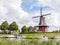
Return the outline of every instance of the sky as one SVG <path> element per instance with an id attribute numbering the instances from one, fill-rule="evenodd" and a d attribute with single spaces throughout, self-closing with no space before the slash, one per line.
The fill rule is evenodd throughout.
<path id="1" fill-rule="evenodd" d="M 31 17 L 35 16 L 39 16 L 40 14 L 40 9 L 42 6 L 43 10 L 43 14 L 51 13 L 51 15 L 46 16 L 46 24 L 49 26 L 48 31 L 59 30 L 60 28 L 60 1 L 58 0 L 0 0 L 0 24 L 4 21 L 8 21 L 9 23 L 9 24 L 13 22 L 14 21 L 16 21 L 19 26 L 20 29 L 23 25 L 29 26 L 32 25 L 30 26 L 35 26 L 39 24 L 39 18 L 34 18 L 34 19 Z"/>

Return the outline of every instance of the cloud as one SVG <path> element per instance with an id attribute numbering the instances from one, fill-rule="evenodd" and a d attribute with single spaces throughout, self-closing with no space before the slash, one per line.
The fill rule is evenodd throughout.
<path id="1" fill-rule="evenodd" d="M 50 6 L 48 7 L 52 8 L 57 11 L 60 11 L 59 7 L 60 9 L 60 4 L 59 0 L 38 0 L 33 4 L 32 3 L 31 8 L 35 6 L 39 6 L 37 7 L 44 6 L 42 7 L 46 6 Z"/>
<path id="2" fill-rule="evenodd" d="M 37 24 L 33 21 L 32 16 L 29 15 L 31 14 L 27 14 L 29 13 L 25 11 L 21 8 L 22 4 L 22 0 L 6 0 L 8 1 L 4 0 L 0 0 L 0 23 L 1 23 L 6 20 L 10 23 L 9 24 L 13 22 L 14 21 L 16 21 L 20 28 L 24 25 L 30 26 L 31 24 L 32 26 L 35 25 Z"/>
<path id="3" fill-rule="evenodd" d="M 28 13 L 21 8 L 22 1 L 20 0 L 6 0 L 8 1 L 4 0 L 0 0 L 0 23 L 1 23 L 6 20 L 10 23 L 14 21 L 16 21 L 19 25 L 20 27 L 22 22 L 23 23 L 23 25 L 26 20 L 28 16 Z"/>

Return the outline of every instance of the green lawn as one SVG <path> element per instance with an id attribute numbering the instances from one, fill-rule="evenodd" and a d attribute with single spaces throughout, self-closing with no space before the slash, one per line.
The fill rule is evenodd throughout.
<path id="1" fill-rule="evenodd" d="M 42 35 L 45 36 L 45 35 L 49 37 L 50 38 L 51 38 L 55 36 L 60 35 L 60 33 L 55 33 L 49 32 L 45 33 L 39 32 L 41 33 L 30 33 L 22 34 L 18 34 L 21 35 L 26 36 L 26 38 L 35 38 Z M 13 34 L 0 34 L 0 36 L 7 37 L 5 36 L 11 35 Z M 17 36 L 16 34 L 15 36 Z"/>
<path id="2" fill-rule="evenodd" d="M 60 33 L 54 33 L 51 32 L 47 33 L 33 33 L 23 34 L 19 34 L 25 36 L 28 38 L 36 38 L 38 36 L 44 35 L 43 36 L 45 35 L 49 37 L 50 38 L 51 38 L 57 35 L 60 35 Z"/>

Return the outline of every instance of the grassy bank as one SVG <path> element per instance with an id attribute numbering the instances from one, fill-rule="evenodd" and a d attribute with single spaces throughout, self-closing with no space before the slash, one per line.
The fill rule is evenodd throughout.
<path id="1" fill-rule="evenodd" d="M 60 35 L 60 33 L 57 33 L 47 32 L 45 33 L 32 33 L 20 34 L 21 35 L 26 36 L 28 38 L 35 38 L 42 35 L 44 36 L 45 35 L 49 37 L 50 38 L 54 37 L 55 36 Z"/>
<path id="2" fill-rule="evenodd" d="M 60 35 L 60 33 L 56 33 L 48 32 L 43 33 L 42 32 L 38 33 L 29 33 L 19 34 L 17 35 L 22 35 L 27 37 L 25 38 L 35 38 L 39 36 L 45 36 L 45 35 L 49 37 L 50 38 L 54 37 L 55 36 Z M 13 35 L 11 34 L 0 34 L 0 36 L 7 37 L 5 36 Z M 14 36 L 17 36 L 15 33 Z"/>

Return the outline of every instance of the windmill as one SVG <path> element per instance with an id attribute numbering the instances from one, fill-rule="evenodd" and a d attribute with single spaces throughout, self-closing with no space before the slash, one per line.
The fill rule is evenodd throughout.
<path id="1" fill-rule="evenodd" d="M 45 20 L 45 16 L 50 15 L 50 13 L 46 14 L 42 14 L 42 8 L 41 6 L 40 11 L 41 16 L 36 16 L 31 18 L 35 18 L 39 17 L 40 18 L 39 23 L 39 25 L 35 27 L 37 27 L 40 28 L 36 31 L 41 32 L 47 32 L 47 27 L 50 27 L 48 26 L 47 26 Z"/>

